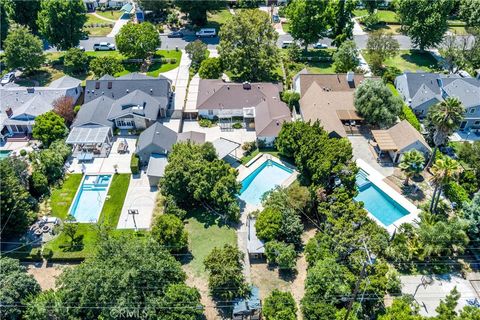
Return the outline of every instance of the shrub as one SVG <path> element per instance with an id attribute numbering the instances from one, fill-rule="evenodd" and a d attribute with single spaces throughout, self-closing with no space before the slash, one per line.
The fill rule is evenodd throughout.
<path id="1" fill-rule="evenodd" d="M 288 91 L 286 91 L 282 92 L 281 98 L 289 107 L 291 111 L 293 108 L 297 108 L 299 103 L 300 98 L 300 94 L 297 92 L 290 90 Z"/>
<path id="2" fill-rule="evenodd" d="M 231 126 L 235 129 L 240 129 L 242 128 L 242 124 L 240 122 L 236 122 Z"/>
<path id="3" fill-rule="evenodd" d="M 400 115 L 399 114 L 400 119 L 405 120 L 407 120 L 413 127 L 419 131 L 421 131 L 421 127 L 420 123 L 418 119 L 414 113 L 409 106 L 405 105 L 402 107 L 402 111 Z"/>
<path id="4" fill-rule="evenodd" d="M 164 214 L 156 217 L 154 221 L 151 234 L 154 239 L 160 244 L 166 247 L 167 250 L 171 252 L 180 252 L 184 250 L 188 247 L 188 234 L 184 229 L 184 225 L 181 219 L 176 216 L 168 214 Z"/>
<path id="5" fill-rule="evenodd" d="M 292 270 L 296 267 L 296 254 L 295 249 L 293 244 L 288 244 L 274 240 L 275 241 L 270 241 L 266 243 L 265 248 L 265 253 L 268 263 L 278 265 L 279 269 Z"/>
<path id="6" fill-rule="evenodd" d="M 73 110 L 74 110 L 75 115 L 76 114 L 80 111 L 81 105 L 76 105 Z"/>
<path id="7" fill-rule="evenodd" d="M 199 76 L 203 79 L 217 79 L 221 76 L 223 71 L 222 68 L 221 62 L 219 58 L 207 58 L 201 62 L 199 70 Z"/>
<path id="8" fill-rule="evenodd" d="M 171 63 L 169 64 L 173 64 L 177 63 L 177 59 L 175 58 L 171 58 L 169 62 Z"/>
<path id="9" fill-rule="evenodd" d="M 387 66 L 389 67 L 386 67 L 383 73 L 382 78 L 385 83 L 394 83 L 396 77 L 402 74 L 401 70 L 397 68 L 392 66 Z"/>
<path id="10" fill-rule="evenodd" d="M 32 173 L 31 178 L 30 176 L 31 182 L 32 194 L 39 198 L 49 193 L 49 185 L 48 180 L 44 173 L 41 171 L 37 170 Z"/>
<path id="11" fill-rule="evenodd" d="M 244 150 L 246 155 L 250 155 L 257 147 L 255 140 L 250 142 L 246 142 L 242 145 L 242 149 Z"/>
<path id="12" fill-rule="evenodd" d="M 266 208 L 260 213 L 256 222 L 256 229 L 258 237 L 264 241 L 268 241 L 276 239 L 279 233 L 281 227 L 282 219 L 282 215 L 280 211 L 272 208 Z"/>
<path id="13" fill-rule="evenodd" d="M 457 206 L 462 207 L 463 204 L 470 201 L 468 194 L 468 192 L 460 185 L 457 182 L 453 181 L 444 186 L 444 191 L 445 195 L 453 204 L 453 202 L 457 204 Z"/>
<path id="14" fill-rule="evenodd" d="M 173 197 L 168 195 L 165 199 L 164 204 L 164 213 L 167 214 L 175 216 L 182 220 L 185 218 L 186 214 L 186 210 L 180 208 L 176 203 Z"/>
<path id="15" fill-rule="evenodd" d="M 376 25 L 380 22 L 379 18 L 377 14 L 368 14 L 360 19 L 360 22 L 368 29 L 369 29 Z"/>
<path id="16" fill-rule="evenodd" d="M 262 310 L 263 316 L 268 320 L 272 319 L 295 320 L 296 318 L 296 313 L 297 309 L 295 301 L 291 293 L 289 292 L 282 292 L 276 289 L 274 289 L 269 296 L 265 299 Z"/>
<path id="17" fill-rule="evenodd" d="M 140 172 L 139 167 L 139 159 L 137 155 L 136 154 L 132 154 L 130 167 L 132 174 L 138 174 Z"/>
<path id="18" fill-rule="evenodd" d="M 44 248 L 42 252 L 42 255 L 44 259 L 49 260 L 53 257 L 53 253 L 52 249 L 48 248 Z"/>
<path id="19" fill-rule="evenodd" d="M 209 119 L 203 118 L 199 120 L 199 124 L 201 127 L 205 127 L 207 128 L 212 127 L 213 124 L 211 120 Z"/>
<path id="20" fill-rule="evenodd" d="M 20 156 L 24 157 L 25 156 L 27 155 L 27 151 L 25 149 L 21 149 L 20 152 Z"/>

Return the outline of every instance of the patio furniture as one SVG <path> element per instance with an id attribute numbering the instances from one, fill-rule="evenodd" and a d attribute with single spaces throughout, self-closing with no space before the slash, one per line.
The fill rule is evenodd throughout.
<path id="1" fill-rule="evenodd" d="M 79 162 L 83 162 L 90 161 L 93 159 L 93 153 L 88 153 L 87 152 L 80 154 L 80 156 L 78 158 Z"/>
<path id="2" fill-rule="evenodd" d="M 128 144 L 124 143 L 125 142 L 120 142 L 117 148 L 117 152 L 123 154 L 121 153 L 126 153 L 128 149 Z"/>

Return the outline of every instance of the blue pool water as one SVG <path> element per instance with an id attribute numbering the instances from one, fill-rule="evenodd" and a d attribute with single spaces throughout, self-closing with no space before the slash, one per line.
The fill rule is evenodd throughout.
<path id="1" fill-rule="evenodd" d="M 242 181 L 242 187 L 239 198 L 252 205 L 261 205 L 261 198 L 264 193 L 271 190 L 277 186 L 282 184 L 294 171 L 272 160 L 268 160 L 255 170 Z"/>
<path id="2" fill-rule="evenodd" d="M 102 209 L 109 185 L 111 175 L 86 175 L 80 187 L 75 199 L 70 209 L 70 214 L 75 217 L 76 221 L 85 223 L 96 222 Z"/>
<path id="3" fill-rule="evenodd" d="M 11 152 L 11 150 L 0 150 L 0 160 L 1 160 L 8 157 Z"/>
<path id="4" fill-rule="evenodd" d="M 409 213 L 407 210 L 385 193 L 379 188 L 368 180 L 368 176 L 364 171 L 360 170 L 356 178 L 356 182 L 359 193 L 355 198 L 356 201 L 362 201 L 366 210 L 368 211 L 386 226 L 388 226 Z"/>

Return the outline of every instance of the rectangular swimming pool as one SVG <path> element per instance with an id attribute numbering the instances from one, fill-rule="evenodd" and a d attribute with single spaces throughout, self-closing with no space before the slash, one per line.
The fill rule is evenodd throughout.
<path id="1" fill-rule="evenodd" d="M 257 206 L 261 204 L 261 198 L 264 193 L 274 189 L 277 185 L 281 185 L 286 179 L 290 177 L 293 172 L 293 170 L 269 159 L 262 164 L 245 178 L 242 182 L 242 188 L 240 192 L 239 198 L 249 204 Z"/>
<path id="2" fill-rule="evenodd" d="M 69 213 L 74 216 L 77 222 L 88 223 L 92 223 L 97 222 L 100 213 L 103 207 L 108 190 L 111 177 L 111 175 L 86 175 L 78 191 L 70 209 Z"/>
<path id="3" fill-rule="evenodd" d="M 359 193 L 354 199 L 357 201 L 362 201 L 366 210 L 368 211 L 383 224 L 387 227 L 399 219 L 409 214 L 409 211 L 398 203 L 374 184 L 368 180 L 368 175 L 362 170 L 360 170 L 356 179 L 357 186 Z"/>

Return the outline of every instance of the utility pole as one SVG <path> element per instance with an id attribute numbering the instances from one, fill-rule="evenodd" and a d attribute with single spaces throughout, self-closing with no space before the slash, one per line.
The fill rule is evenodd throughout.
<path id="1" fill-rule="evenodd" d="M 131 215 L 132 215 L 133 220 L 136 233 L 138 230 L 136 223 L 135 216 L 136 215 L 140 214 L 139 213 L 137 209 L 128 209 L 128 214 Z"/>
<path id="2" fill-rule="evenodd" d="M 362 268 L 360 275 L 356 283 L 353 294 L 353 298 L 350 300 L 347 308 L 347 312 L 345 315 L 344 320 L 348 320 L 353 304 L 356 299 L 358 294 L 359 288 L 361 282 L 364 278 L 366 273 L 366 267 L 369 265 L 373 265 L 375 260 L 375 258 L 372 254 L 371 256 L 364 239 L 362 240 L 363 244 L 363 249 L 365 252 L 367 256 L 367 260 L 363 261 Z"/>

